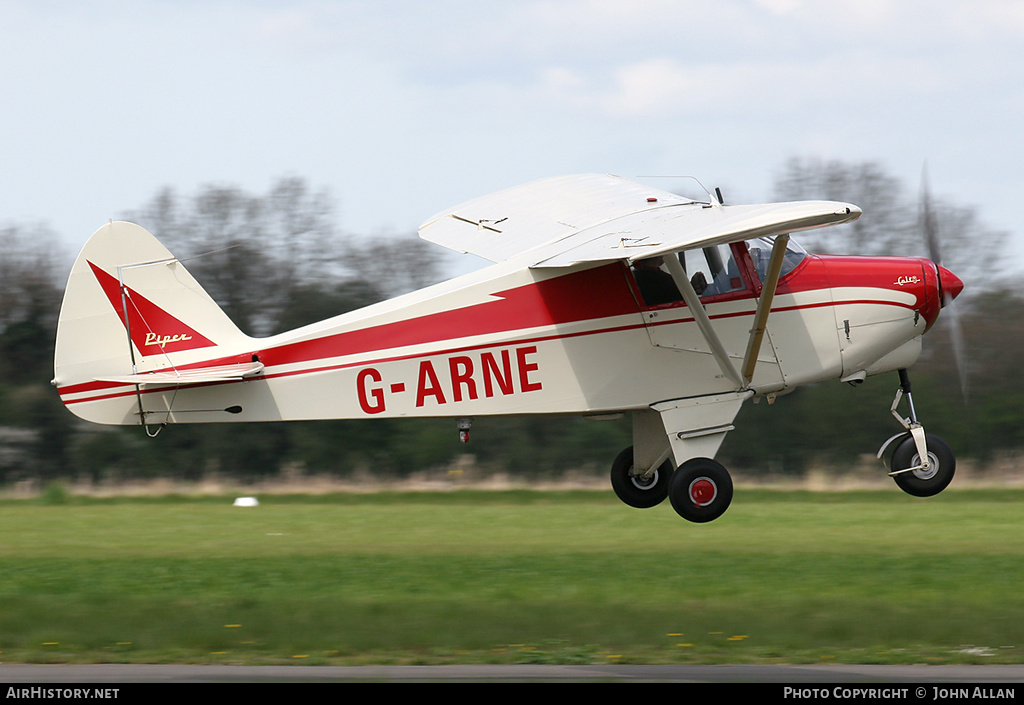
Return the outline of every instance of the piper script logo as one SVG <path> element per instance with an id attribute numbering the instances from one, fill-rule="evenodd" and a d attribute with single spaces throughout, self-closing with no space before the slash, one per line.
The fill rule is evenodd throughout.
<path id="1" fill-rule="evenodd" d="M 151 332 L 146 334 L 144 346 L 149 346 L 156 345 L 163 347 L 169 343 L 173 343 L 192 340 L 192 336 L 186 334 L 168 335 L 161 335 Z"/>
<path id="2" fill-rule="evenodd" d="M 90 261 L 89 266 L 119 320 L 130 332 L 132 345 L 145 354 L 158 354 L 179 352 L 207 347 L 214 347 L 215 343 L 147 298 L 141 293 L 121 284 L 118 279 Z M 171 335 L 165 331 L 178 331 Z"/>

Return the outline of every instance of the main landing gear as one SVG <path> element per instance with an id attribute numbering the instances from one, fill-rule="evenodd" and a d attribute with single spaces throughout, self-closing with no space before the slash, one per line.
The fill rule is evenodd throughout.
<path id="1" fill-rule="evenodd" d="M 922 424 L 918 422 L 914 408 L 909 377 L 906 370 L 899 370 L 900 384 L 891 407 L 891 413 L 906 430 L 887 440 L 878 452 L 879 459 L 883 459 L 888 450 L 892 447 L 892 453 L 889 461 L 890 475 L 902 490 L 914 496 L 925 497 L 936 495 L 947 487 L 953 479 L 956 465 L 954 453 L 940 437 L 925 433 Z M 896 410 L 904 396 L 908 399 L 909 415 L 904 418 Z"/>
<path id="2" fill-rule="evenodd" d="M 634 468 L 633 459 L 633 448 L 629 447 L 622 451 L 613 463 L 611 471 L 611 482 L 616 495 L 627 505 L 638 508 L 648 508 L 660 504 L 667 496 L 672 506 L 679 515 L 692 522 L 701 523 L 712 521 L 722 515 L 730 505 L 733 494 L 733 485 L 728 471 L 718 462 L 709 458 L 695 458 L 688 460 L 673 471 L 671 460 L 667 459 L 646 471 Z"/>

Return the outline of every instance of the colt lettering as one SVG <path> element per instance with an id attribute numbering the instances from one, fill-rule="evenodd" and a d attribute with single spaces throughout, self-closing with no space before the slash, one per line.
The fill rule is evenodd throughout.
<path id="1" fill-rule="evenodd" d="M 922 280 L 916 276 L 900 276 L 895 283 L 900 286 L 903 286 L 909 284 L 917 284 Z"/>

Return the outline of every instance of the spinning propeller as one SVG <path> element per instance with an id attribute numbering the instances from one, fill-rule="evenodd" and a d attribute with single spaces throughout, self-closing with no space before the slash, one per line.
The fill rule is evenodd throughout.
<path id="1" fill-rule="evenodd" d="M 926 172 L 922 177 L 922 186 L 919 219 L 919 224 L 928 247 L 929 256 L 938 269 L 940 293 L 942 308 L 947 309 L 950 322 L 950 333 L 955 363 L 959 377 L 961 391 L 966 402 L 967 396 L 967 374 L 964 359 L 963 337 L 958 310 L 952 305 L 955 298 L 963 288 L 963 284 L 959 279 L 943 266 L 943 262 L 937 224 L 931 206 L 930 192 Z"/>

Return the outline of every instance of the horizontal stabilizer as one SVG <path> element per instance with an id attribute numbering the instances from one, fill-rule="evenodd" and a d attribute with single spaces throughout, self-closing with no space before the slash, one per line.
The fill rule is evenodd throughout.
<path id="1" fill-rule="evenodd" d="M 259 362 L 248 363 L 179 370 L 168 370 L 130 375 L 105 377 L 97 378 L 98 381 L 137 384 L 141 386 L 185 386 L 219 382 L 237 381 L 259 375 L 264 370 L 264 365 Z"/>

